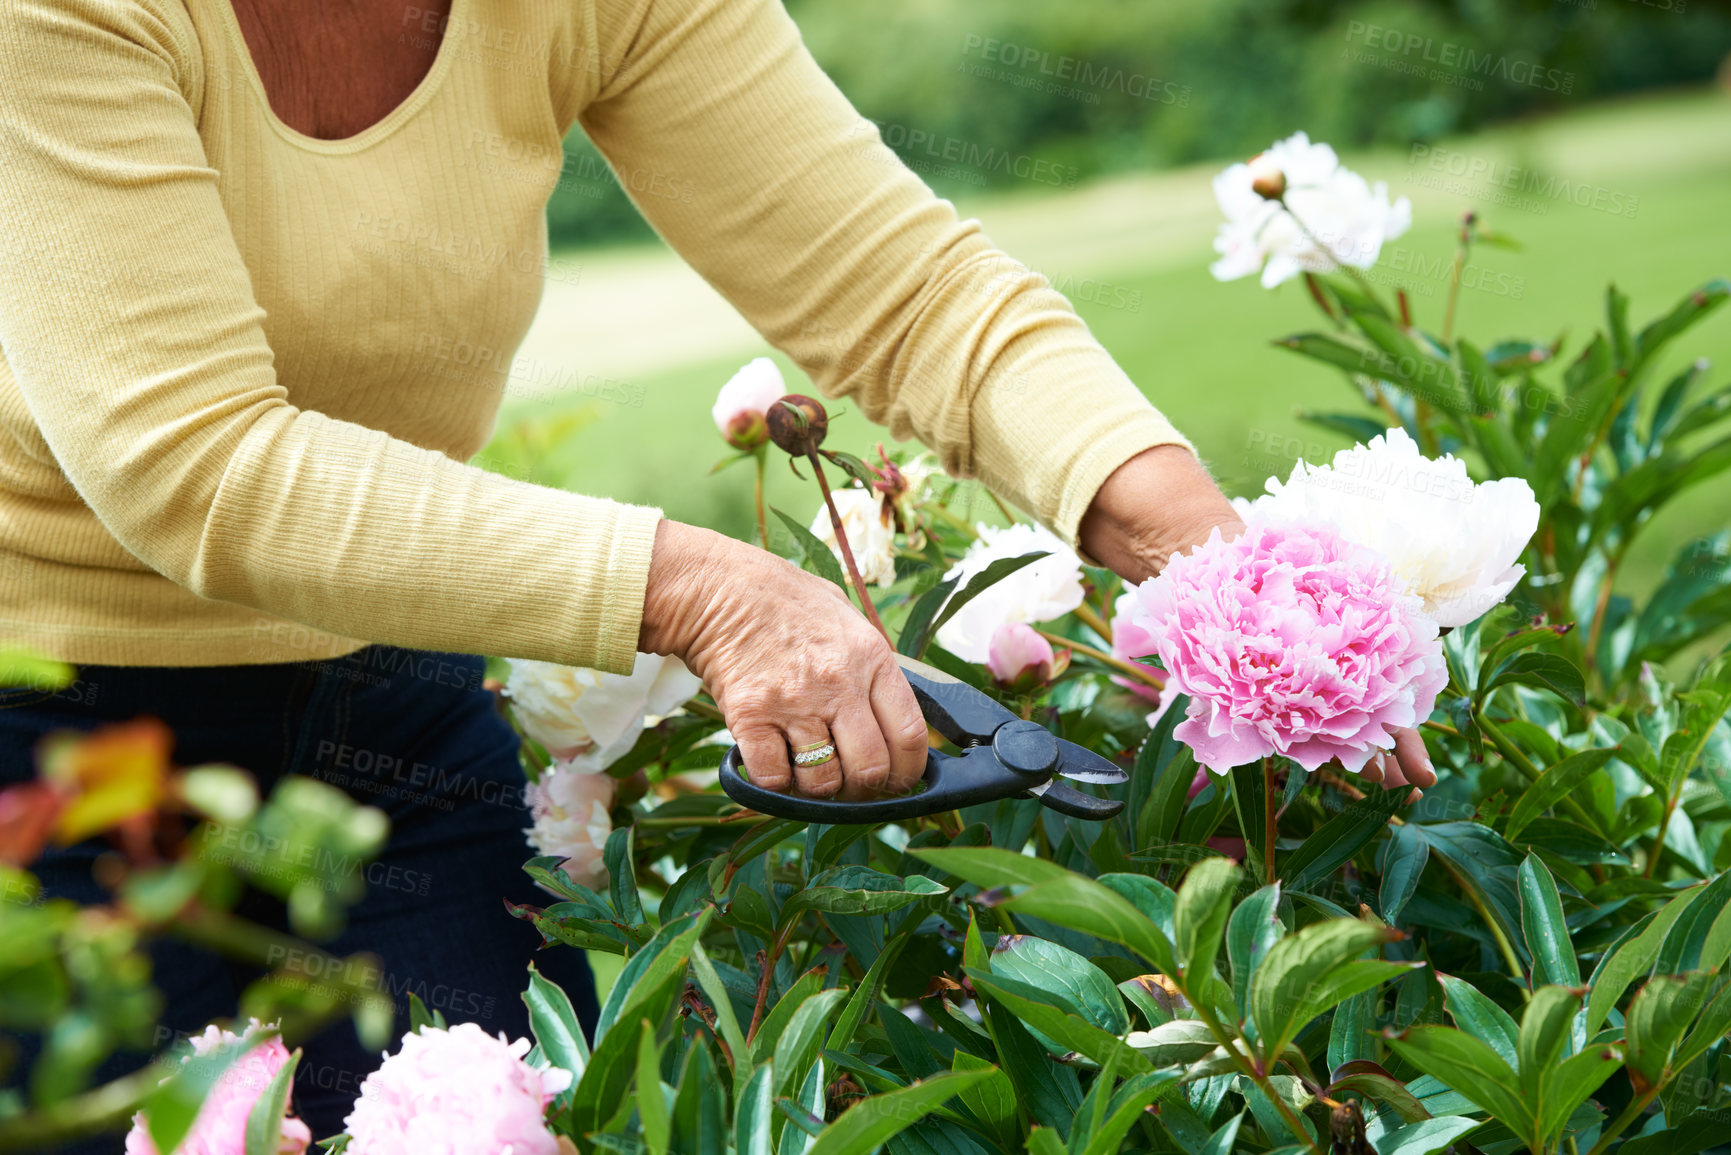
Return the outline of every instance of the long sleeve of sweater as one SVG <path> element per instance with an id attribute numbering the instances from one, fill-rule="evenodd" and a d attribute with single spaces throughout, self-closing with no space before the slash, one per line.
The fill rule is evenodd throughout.
<path id="1" fill-rule="evenodd" d="M 0 263 L 0 345 L 53 458 L 109 534 L 149 568 L 204 598 L 241 604 L 349 637 L 429 649 L 507 654 L 613 670 L 631 669 L 658 512 L 539 487 L 486 472 L 383 432 L 292 405 L 277 377 L 256 302 L 186 95 L 197 54 L 170 0 L 5 0 L 0 5 L 0 229 L 18 257 Z M 338 317 L 331 324 L 355 326 L 361 340 L 370 318 Z"/>

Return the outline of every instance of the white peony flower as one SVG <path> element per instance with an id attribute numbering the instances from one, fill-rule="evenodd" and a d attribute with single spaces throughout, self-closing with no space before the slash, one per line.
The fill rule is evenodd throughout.
<path id="1" fill-rule="evenodd" d="M 881 495 L 875 491 L 857 487 L 832 491 L 832 496 L 863 581 L 883 588 L 892 585 L 895 579 L 894 526 L 884 518 Z M 846 572 L 839 544 L 827 506 L 820 507 L 812 521 L 809 531 L 828 546 Z"/>
<path id="2" fill-rule="evenodd" d="M 1084 599 L 1081 564 L 1075 552 L 1043 526 L 1020 524 L 1001 529 L 979 524 L 979 537 L 947 576 L 958 576 L 957 590 L 993 562 L 1039 551 L 1050 555 L 1028 564 L 990 587 L 965 605 L 936 632 L 939 645 L 967 661 L 982 664 L 988 662 L 991 638 L 1004 622 L 1034 623 L 1053 620 L 1074 610 Z"/>
<path id="3" fill-rule="evenodd" d="M 1247 162 L 1233 165 L 1216 176 L 1213 189 L 1226 219 L 1214 243 L 1221 256 L 1210 268 L 1217 280 L 1231 280 L 1261 271 L 1263 287 L 1272 288 L 1304 271 L 1326 274 L 1344 265 L 1367 269 L 1376 263 L 1384 242 L 1402 236 L 1411 225 L 1411 203 L 1405 196 L 1390 204 L 1386 182 L 1372 186 L 1361 176 L 1341 166 L 1331 146 L 1313 143 L 1301 131 Z M 1283 176 L 1283 200 L 1270 200 L 1263 194 L 1280 185 L 1275 176 Z"/>
<path id="4" fill-rule="evenodd" d="M 525 830 L 530 845 L 541 855 L 555 855 L 566 859 L 565 869 L 572 879 L 593 889 L 607 884 L 607 872 L 602 854 L 611 831 L 610 810 L 615 790 L 615 780 L 603 774 L 583 773 L 556 767 L 544 773 L 540 781 L 529 785 L 527 795 L 535 824 Z"/>
<path id="5" fill-rule="evenodd" d="M 1312 466 L 1298 461 L 1288 481 L 1267 480 L 1268 495 L 1251 504 L 1256 516 L 1333 526 L 1344 538 L 1380 551 L 1424 603 L 1424 612 L 1441 627 L 1469 624 L 1505 598 L 1526 572 L 1517 560 L 1537 528 L 1540 508 L 1526 480 L 1508 477 L 1475 485 L 1462 462 L 1451 455 L 1429 460 L 1405 431 L 1397 428 L 1335 455 L 1332 465 Z"/>
<path id="6" fill-rule="evenodd" d="M 652 716 L 661 716 L 684 704 L 701 689 L 701 681 L 676 657 L 638 653 L 632 674 L 621 675 L 539 661 L 509 659 L 510 673 L 505 689 L 526 732 L 542 744 L 563 768 L 582 773 L 598 773 L 629 751 Z"/>
<path id="7" fill-rule="evenodd" d="M 746 364 L 722 387 L 712 408 L 712 416 L 719 431 L 730 444 L 741 450 L 752 450 L 765 443 L 768 435 L 765 417 L 766 410 L 787 392 L 781 373 L 773 361 L 766 357 L 759 357 Z"/>

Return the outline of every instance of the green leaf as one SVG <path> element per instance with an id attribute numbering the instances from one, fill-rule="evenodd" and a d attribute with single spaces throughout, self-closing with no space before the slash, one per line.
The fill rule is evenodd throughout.
<path id="1" fill-rule="evenodd" d="M 1648 1086 L 1656 1085 L 1672 1059 L 1672 1052 L 1701 1009 L 1705 994 L 1713 980 L 1711 976 L 1697 972 L 1686 976 L 1660 975 L 1649 980 L 1637 993 L 1629 1007 L 1626 1019 L 1626 1062 L 1632 1072 L 1637 1072 Z"/>
<path id="2" fill-rule="evenodd" d="M 1613 748 L 1594 748 L 1570 755 L 1547 769 L 1520 795 L 1504 829 L 1504 837 L 1514 842 L 1526 827 L 1548 809 L 1580 787 L 1583 782 L 1607 763 L 1618 752 Z"/>
<path id="3" fill-rule="evenodd" d="M 1571 987 L 1580 986 L 1580 974 L 1555 882 L 1546 866 L 1535 855 L 1529 855 L 1519 868 L 1518 878 L 1524 939 L 1534 962 L 1534 985 L 1550 983 Z"/>
<path id="4" fill-rule="evenodd" d="M 1059 1132 L 1055 1128 L 1035 1126 L 1030 1130 L 1027 1139 L 1027 1147 L 1028 1155 L 1067 1155 L 1066 1148 Z"/>
<path id="5" fill-rule="evenodd" d="M 1485 1043 L 1454 1028 L 1421 1024 L 1411 1028 L 1402 1036 L 1388 1039 L 1389 1048 L 1426 1075 L 1430 1075 L 1509 1126 L 1518 1137 L 1531 1135 L 1536 1119 L 1515 1088 L 1519 1085 L 1514 1070 Z"/>
<path id="6" fill-rule="evenodd" d="M 1679 1070 L 1685 1067 L 1731 1031 L 1731 983 L 1721 987 L 1702 1012 L 1694 1028 L 1676 1049 L 1672 1061 L 1673 1068 Z"/>
<path id="7" fill-rule="evenodd" d="M 1646 364 L 1673 339 L 1693 326 L 1724 302 L 1731 293 L 1731 283 L 1722 278 L 1715 278 L 1687 296 L 1667 314 L 1651 323 L 1640 332 L 1635 343 L 1634 367 L 1638 368 Z"/>
<path id="8" fill-rule="evenodd" d="M 423 1026 L 432 1026 L 443 1029 L 446 1025 L 442 1012 L 435 1010 L 430 1011 L 415 992 L 409 991 L 409 1003 L 410 1033 L 418 1033 Z"/>
<path id="9" fill-rule="evenodd" d="M 987 999 L 984 1009 L 984 1018 L 999 1057 L 999 1066 L 1015 1088 L 1017 1100 L 1036 1122 L 1067 1130 L 1079 1109 L 1083 1098 L 1075 1071 L 1067 1066 L 1054 1064 L 1047 1053 L 1009 1009 L 995 1000 Z"/>
<path id="10" fill-rule="evenodd" d="M 745 1056 L 750 1053 L 744 1034 L 740 1027 L 725 986 L 700 943 L 693 943 L 690 961 L 692 971 L 716 1015 L 718 1032 L 733 1056 Z M 735 1089 L 743 1089 L 743 1083 L 735 1079 Z"/>
<path id="11" fill-rule="evenodd" d="M 531 1030 L 542 1055 L 555 1066 L 573 1073 L 572 1084 L 556 1098 L 557 1106 L 562 1107 L 569 1103 L 576 1083 L 581 1077 L 589 1059 L 589 1050 L 572 1004 L 562 988 L 540 975 L 532 961 L 528 966 L 529 984 L 522 997 L 528 1011 Z"/>
<path id="12" fill-rule="evenodd" d="M 655 990 L 665 976 L 676 972 L 683 975 L 691 950 L 715 910 L 709 906 L 699 914 L 665 924 L 647 944 L 626 962 L 600 1011 L 595 1030 L 594 1046 L 597 1051 L 614 1023 L 626 1017 L 629 1010 L 649 991 Z"/>
<path id="13" fill-rule="evenodd" d="M 298 1047 L 278 1070 L 254 1104 L 248 1115 L 245 1130 L 245 1155 L 278 1155 L 282 1142 L 282 1125 L 287 1109 L 295 1072 L 302 1055 Z"/>
<path id="14" fill-rule="evenodd" d="M 1301 1016 L 1320 1014 L 1330 1007 L 1313 1007 L 1315 999 L 1336 993 L 1328 981 L 1331 975 L 1347 974 L 1361 954 L 1399 935 L 1387 928 L 1354 919 L 1336 919 L 1313 924 L 1274 943 L 1249 987 L 1249 1013 L 1257 1029 L 1259 1049 L 1266 1059 L 1275 1056 L 1306 1022 Z M 1381 966 L 1374 972 L 1356 970 L 1355 975 L 1387 973 Z M 1357 992 L 1350 989 L 1333 1000 Z"/>
<path id="15" fill-rule="evenodd" d="M 753 1039 L 749 1063 L 756 1064 L 770 1058 L 782 1033 L 806 1000 L 823 988 L 828 974 L 823 967 L 810 969 L 798 978 L 774 1004 L 763 1018 Z"/>
<path id="16" fill-rule="evenodd" d="M 1161 973 L 1171 974 L 1175 969 L 1171 943 L 1157 926 L 1120 894 L 1097 882 L 1050 863 L 998 848 L 949 848 L 910 848 L 908 852 L 976 885 L 989 888 L 1022 884 L 1029 888 L 1004 904 L 1005 908 L 1050 921 L 1058 925 L 1120 944 L 1141 955 Z"/>
<path id="17" fill-rule="evenodd" d="M 611 895 L 614 907 L 622 921 L 635 925 L 647 921 L 639 896 L 633 860 L 634 826 L 627 826 L 613 830 L 607 840 L 604 850 L 604 861 L 609 874 Z"/>
<path id="18" fill-rule="evenodd" d="M 202 1055 L 194 1054 L 185 1058 L 177 1071 L 148 1094 L 142 1105 L 150 1138 L 159 1152 L 172 1152 L 190 1130 L 209 1091 L 224 1071 L 271 1035 L 260 1031 L 239 1042 L 218 1046 Z"/>
<path id="19" fill-rule="evenodd" d="M 1177 1071 L 1157 1071 L 1127 1079 L 1118 1088 L 1109 1101 L 1105 1119 L 1092 1128 L 1085 1147 L 1081 1148 L 1083 1155 L 1114 1155 L 1120 1148 L 1130 1130 L 1151 1105 L 1177 1087 L 1180 1076 Z"/>
<path id="20" fill-rule="evenodd" d="M 1245 867 L 1252 877 L 1267 877 L 1268 856 L 1275 853 L 1267 827 L 1266 785 L 1262 766 L 1260 762 L 1234 767 L 1228 774 L 1232 804 L 1246 848 Z"/>
<path id="21" fill-rule="evenodd" d="M 1273 344 L 1352 374 L 1368 373 L 1379 361 L 1375 354 L 1360 347 L 1348 344 L 1328 335 L 1316 333 L 1303 333 L 1275 340 Z"/>
<path id="22" fill-rule="evenodd" d="M 1507 1012 L 1470 984 L 1453 976 L 1439 973 L 1438 977 L 1444 989 L 1446 1007 L 1460 1029 L 1486 1042 L 1512 1067 L 1518 1064 L 1517 1045 L 1519 1026 Z"/>
<path id="23" fill-rule="evenodd" d="M 1601 959 L 1589 981 L 1590 992 L 1583 1025 L 1589 1037 L 1596 1032 L 1631 982 L 1639 975 L 1649 971 L 1669 930 L 1691 901 L 1705 887 L 1697 887 L 1674 898 L 1646 920 L 1644 928 L 1626 936 L 1612 947 Z"/>
<path id="24" fill-rule="evenodd" d="M 1108 1032 L 1060 1006 L 1044 1001 L 1045 991 L 1014 979 L 964 968 L 976 990 L 1013 1013 L 1024 1026 L 1050 1039 L 1067 1051 L 1078 1053 L 1102 1065 L 1113 1058 L 1121 1069 L 1140 1074 L 1152 1069 L 1140 1053 L 1117 1035 Z"/>
<path id="25" fill-rule="evenodd" d="M 771 507 L 770 511 L 781 521 L 790 534 L 795 553 L 794 560 L 807 570 L 834 583 L 847 592 L 849 587 L 835 554 L 803 524 L 779 509 Z M 862 591 L 861 596 L 869 596 Z"/>
<path id="26" fill-rule="evenodd" d="M 984 1072 L 984 1079 L 961 1090 L 957 1097 L 982 1124 L 1000 1149 L 1010 1150 L 1019 1142 L 1021 1135 L 1014 1087 L 1004 1073 L 987 1061 L 959 1048 L 952 1054 L 952 1070 L 964 1072 Z"/>
<path id="27" fill-rule="evenodd" d="M 1198 863 L 1187 872 L 1178 890 L 1174 916 L 1174 954 L 1178 964 L 1180 981 L 1188 990 L 1191 983 L 1213 977 L 1216 958 L 1230 910 L 1232 897 L 1242 873 L 1237 864 L 1228 859 L 1212 858 Z"/>
<path id="28" fill-rule="evenodd" d="M 1700 890 L 1700 894 L 1683 909 L 1661 942 L 1654 964 L 1659 973 L 1675 974 L 1700 968 L 1707 939 L 1721 914 L 1731 903 L 1731 871 L 1718 876 Z"/>
<path id="29" fill-rule="evenodd" d="M 1377 1155 L 1433 1155 L 1481 1125 L 1482 1121 L 1463 1116 L 1443 1116 L 1413 1123 L 1385 1132 L 1371 1143 Z"/>
<path id="30" fill-rule="evenodd" d="M 1200 1060 L 1219 1048 L 1219 1042 L 1204 1022 L 1196 1019 L 1175 1019 L 1143 1032 L 1130 1032 L 1125 1041 L 1144 1056 L 1155 1067 L 1165 1067 L 1181 1064 L 1187 1065 Z"/>
<path id="31" fill-rule="evenodd" d="M 777 1040 L 773 1052 L 773 1066 L 778 1073 L 776 1095 L 791 1093 L 805 1074 L 823 1042 L 823 1031 L 836 1006 L 847 993 L 843 988 L 831 988 L 810 996 L 800 1004 L 790 1023 Z"/>
<path id="32" fill-rule="evenodd" d="M 1346 862 L 1388 824 L 1388 819 L 1403 806 L 1410 792 L 1409 788 L 1386 789 L 1371 787 L 1364 798 L 1350 803 L 1316 830 L 1282 863 L 1280 873 L 1290 890 L 1305 890 L 1321 881 Z"/>
<path id="33" fill-rule="evenodd" d="M 1542 1079 L 1570 1050 L 1571 1026 L 1580 1004 L 1580 998 L 1574 991 L 1560 986 L 1548 985 L 1538 987 L 1524 1010 L 1517 1039 L 1518 1068 L 1522 1093 L 1530 1107 L 1538 1108 L 1542 1102 Z"/>
<path id="34" fill-rule="evenodd" d="M 71 664 L 39 656 L 23 647 L 8 644 L 0 647 L 0 687 L 27 686 L 42 691 L 57 692 L 73 685 L 76 680 L 76 670 Z"/>
<path id="35" fill-rule="evenodd" d="M 1058 944 L 1025 935 L 1001 935 L 993 949 L 990 965 L 991 974 L 1015 980 L 1054 996 L 1063 1009 L 1115 1035 L 1121 1035 L 1130 1029 L 1130 1019 L 1117 988 L 1103 971 L 1084 957 Z"/>
<path id="36" fill-rule="evenodd" d="M 944 605 L 934 618 L 931 629 L 934 634 L 971 601 L 991 587 L 1028 565 L 1050 555 L 1050 551 L 1038 551 L 996 560 L 974 575 Z"/>
<path id="37" fill-rule="evenodd" d="M 827 1127 L 809 1149 L 807 1155 L 866 1155 L 964 1090 L 984 1081 L 989 1076 L 987 1071 L 953 1071 L 939 1074 L 903 1088 L 858 1101 Z M 741 1146 L 739 1155 L 745 1155 L 745 1148 Z"/>
<path id="38" fill-rule="evenodd" d="M 739 1155 L 775 1155 L 771 1139 L 774 1112 L 772 1090 L 774 1075 L 772 1064 L 767 1062 L 760 1065 L 753 1071 L 737 1104 L 736 1113 L 734 1150 Z"/>
<path id="39" fill-rule="evenodd" d="M 677 970 L 657 968 L 644 974 L 636 985 L 636 994 L 627 1002 L 622 1015 L 604 1035 L 600 1035 L 574 1092 L 568 1117 L 575 1134 L 585 1134 L 598 1129 L 619 1110 L 637 1073 L 640 1037 L 645 1023 L 658 1024 L 665 1019 L 685 982 L 683 963 Z"/>
<path id="40" fill-rule="evenodd" d="M 899 876 L 887 874 L 860 865 L 845 865 L 824 870 L 811 879 L 807 886 L 789 896 L 782 908 L 781 923 L 783 927 L 809 909 L 833 914 L 879 914 L 897 910 L 923 898 L 948 894 L 947 888 L 921 875 Z"/>
<path id="41" fill-rule="evenodd" d="M 709 1046 L 699 1035 L 687 1049 L 684 1064 L 680 1074 L 673 1116 L 674 1126 L 673 1146 L 681 1152 L 724 1151 L 727 1145 L 726 1104 L 721 1082 L 709 1053 Z"/>
<path id="42" fill-rule="evenodd" d="M 831 1035 L 829 1046 L 834 1051 L 845 1051 L 851 1043 L 866 1015 L 875 1004 L 887 969 L 891 966 L 909 940 L 904 934 L 889 941 L 874 962 L 844 1008 Z"/>
<path id="43" fill-rule="evenodd" d="M 1542 1075 L 1538 1124 L 1542 1142 L 1551 1143 L 1566 1128 L 1577 1108 L 1617 1070 L 1619 1062 L 1615 1049 L 1599 1046 L 1592 1046 L 1582 1053 L 1577 1054 L 1546 1070 Z"/>
<path id="44" fill-rule="evenodd" d="M 1226 937 L 1234 996 L 1241 1019 L 1248 1013 L 1248 995 L 1252 977 L 1272 946 L 1284 935 L 1286 929 L 1276 912 L 1281 898 L 1279 882 L 1261 888 L 1236 908 L 1229 918 Z"/>
<path id="45" fill-rule="evenodd" d="M 1481 690 L 1481 698 L 1503 685 L 1523 685 L 1547 691 L 1577 706 L 1585 703 L 1585 682 L 1580 668 L 1562 656 L 1553 653 L 1528 651 L 1515 655 L 1495 670 Z"/>
<path id="46" fill-rule="evenodd" d="M 1432 1117 L 1415 1094 L 1380 1065 L 1370 1060 L 1356 1060 L 1343 1065 L 1334 1072 L 1333 1082 L 1324 1092 L 1330 1097 L 1337 1097 L 1348 1090 L 1386 1104 L 1403 1122 L 1412 1123 Z"/>
<path id="47" fill-rule="evenodd" d="M 666 1155 L 671 1138 L 671 1118 L 660 1080 L 661 1055 L 653 1026 L 646 1020 L 641 1022 L 636 1068 L 637 1103 L 642 1137 L 649 1151 L 657 1155 Z"/>
<path id="48" fill-rule="evenodd" d="M 1429 846 L 1412 823 L 1393 828 L 1384 859 L 1379 896 L 1382 917 L 1391 924 L 1397 923 L 1399 914 L 1416 890 L 1429 858 Z"/>
<path id="49" fill-rule="evenodd" d="M 1144 849 L 1166 845 L 1174 838 L 1189 802 L 1188 789 L 1198 768 L 1191 752 L 1172 735 L 1172 731 L 1187 709 L 1187 699 L 1180 694 L 1173 702 L 1138 754 L 1132 778 L 1132 788 L 1147 782 L 1148 795 L 1136 815 L 1135 841 Z"/>

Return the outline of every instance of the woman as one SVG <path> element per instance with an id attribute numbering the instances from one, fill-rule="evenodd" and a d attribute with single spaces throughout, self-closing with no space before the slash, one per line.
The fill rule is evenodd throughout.
<path id="1" fill-rule="evenodd" d="M 499 896 L 524 897 L 520 807 L 483 801 L 516 778 L 512 740 L 478 687 L 480 652 L 627 671 L 638 651 L 677 654 L 707 683 L 759 782 L 856 797 L 913 783 L 925 756 L 924 726 L 886 646 L 833 587 L 754 547 L 626 505 L 540 488 L 462 465 L 488 438 L 509 362 L 541 295 L 545 202 L 560 173 L 561 139 L 579 121 L 659 232 L 828 394 L 936 450 L 951 473 L 977 476 L 1130 581 L 1237 519 L 1185 442 L 1113 363 L 1062 298 L 1031 272 L 1004 291 L 1003 256 L 902 166 L 817 67 L 774 0 L 422 0 L 422 7 L 377 0 L 0 0 L 0 426 L 0 554 L 14 578 L 0 585 L 4 638 L 79 665 L 84 695 L 16 695 L 1 714 L 6 778 L 28 777 L 30 746 L 45 731 L 153 713 L 175 729 L 177 761 L 232 760 L 262 777 L 310 773 L 378 800 L 367 766 L 432 766 L 438 787 L 395 796 L 386 865 L 428 880 L 412 888 L 374 881 L 333 950 L 374 952 L 390 985 L 516 1037 L 526 1029 L 517 994 L 534 933 L 498 913 Z M 310 1043 L 296 1102 L 318 1136 L 337 1131 L 360 1077 L 374 1064 L 344 1027 Z M 188 1032 L 233 1009 L 235 978 L 209 957 L 184 949 L 157 957 L 170 1027 Z M 93 900 L 88 846 L 41 865 L 51 890 Z M 453 339 L 500 352 L 475 376 L 452 378 L 430 352 Z M 838 752 L 819 765 L 790 767 L 789 748 L 827 743 Z M 1413 734 L 1399 748 L 1415 784 L 1432 781 Z M 576 951 L 541 964 L 581 990 Z"/>

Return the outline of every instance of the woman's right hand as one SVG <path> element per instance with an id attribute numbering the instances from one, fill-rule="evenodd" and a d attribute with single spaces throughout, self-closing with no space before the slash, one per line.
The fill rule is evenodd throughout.
<path id="1" fill-rule="evenodd" d="M 834 584 L 764 550 L 704 529 L 664 519 L 658 526 L 646 592 L 639 650 L 678 656 L 700 677 L 720 708 L 753 784 L 779 792 L 794 784 L 806 795 L 860 800 L 910 790 L 923 774 L 928 749 L 926 725 L 889 644 Z M 837 757 L 810 767 L 793 766 L 789 749 L 825 742 L 835 745 Z"/>

